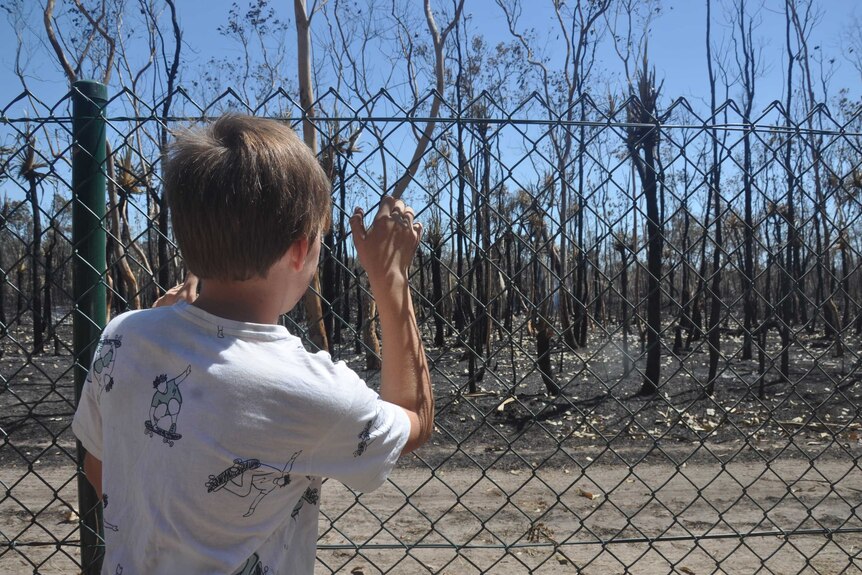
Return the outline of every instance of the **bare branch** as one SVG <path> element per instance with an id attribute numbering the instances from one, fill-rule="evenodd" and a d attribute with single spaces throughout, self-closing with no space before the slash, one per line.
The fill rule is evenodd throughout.
<path id="1" fill-rule="evenodd" d="M 449 24 L 445 27 L 442 33 L 439 32 L 430 5 L 430 0 L 425 0 L 425 9 L 426 21 L 434 44 L 435 60 L 436 90 L 432 102 L 430 113 L 430 119 L 427 123 L 418 142 L 412 158 L 405 173 L 396 181 L 392 195 L 399 199 L 417 172 L 422 157 L 433 133 L 435 125 L 434 119 L 437 117 L 442 100 L 442 96 L 445 86 L 445 65 L 443 49 L 447 37 L 461 16 L 465 0 L 459 0 L 453 17 Z"/>
<path id="2" fill-rule="evenodd" d="M 77 75 L 68 60 L 64 51 L 57 38 L 53 24 L 53 13 L 55 5 L 55 0 L 47 0 L 43 15 L 43 20 L 46 32 L 50 43 L 54 50 L 58 60 L 70 84 L 77 80 Z"/>
<path id="3" fill-rule="evenodd" d="M 511 5 L 502 0 L 495 0 L 503 12 L 506 19 L 510 34 L 517 39 L 526 52 L 528 62 L 540 71 L 542 78 L 542 83 L 546 88 L 546 99 L 548 98 L 549 74 L 548 68 L 542 60 L 536 57 L 530 44 L 525 35 L 517 31 L 517 24 L 520 13 L 520 9 L 518 4 Z"/>
<path id="4" fill-rule="evenodd" d="M 105 0 L 102 3 L 102 12 L 98 19 L 94 18 L 83 5 L 80 0 L 74 0 L 77 9 L 87 20 L 96 32 L 103 37 L 108 47 L 108 54 L 106 60 L 104 73 L 101 82 L 107 85 L 109 82 L 111 73 L 113 69 L 113 62 L 116 50 L 116 44 L 115 40 L 99 22 L 107 19 L 106 7 Z M 83 61 L 84 55 L 83 53 L 80 60 Z M 88 50 L 90 43 L 88 41 Z M 90 40 L 92 40 L 92 34 Z"/>

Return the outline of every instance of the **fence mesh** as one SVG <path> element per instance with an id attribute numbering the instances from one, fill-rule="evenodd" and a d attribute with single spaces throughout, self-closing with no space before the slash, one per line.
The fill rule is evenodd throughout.
<path id="1" fill-rule="evenodd" d="M 381 490 L 360 496 L 330 480 L 322 500 L 317 573 L 859 573 L 862 569 L 862 416 L 860 237 L 862 158 L 859 110 L 843 106 L 792 114 L 776 103 L 749 117 L 732 100 L 706 116 L 681 99 L 660 110 L 640 99 L 600 105 L 585 96 L 561 113 L 537 95 L 516 103 L 484 94 L 470 101 L 444 101 L 441 118 L 426 117 L 432 94 L 406 107 L 385 91 L 359 105 L 331 90 L 315 102 L 320 161 L 333 181 L 333 228 L 325 241 L 319 271 L 327 348 L 377 387 L 379 383 L 376 326 L 345 220 L 356 204 L 371 209 L 405 171 L 419 132 L 431 120 L 436 128 L 406 196 L 426 230 L 411 274 L 437 400 L 436 430 L 430 444 L 404 460 Z M 0 573 L 66 573 L 81 570 L 78 490 L 81 478 L 70 424 L 75 405 L 72 318 L 71 162 L 73 150 L 69 95 L 50 105 L 26 92 L 3 109 L 0 125 L 0 274 Z M 230 89 L 204 105 L 179 89 L 156 103 L 124 90 L 107 103 L 107 275 L 109 314 L 147 306 L 183 275 L 161 194 L 161 153 L 171 131 L 231 110 L 284 119 L 301 131 L 302 109 L 286 92 L 276 92 L 252 108 Z M 304 309 L 296 309 L 283 322 L 315 348 Z"/>

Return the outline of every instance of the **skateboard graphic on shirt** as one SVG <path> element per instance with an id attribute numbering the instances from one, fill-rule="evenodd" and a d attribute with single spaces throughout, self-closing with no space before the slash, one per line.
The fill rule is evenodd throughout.
<path id="1" fill-rule="evenodd" d="M 291 472 L 295 462 L 301 453 L 301 450 L 295 452 L 289 460 L 280 468 L 261 462 L 257 459 L 235 459 L 234 464 L 217 475 L 210 475 L 205 484 L 209 494 L 223 489 L 241 498 L 251 497 L 252 501 L 243 517 L 249 517 L 253 515 L 260 501 L 270 493 L 277 488 L 282 488 L 292 483 Z"/>
<path id="2" fill-rule="evenodd" d="M 151 437 L 155 434 L 162 437 L 164 443 L 168 443 L 172 447 L 175 441 L 181 439 L 182 435 L 178 433 L 163 429 L 153 425 L 151 421 L 147 420 L 145 423 L 145 433 Z M 172 429 L 176 426 L 172 425 Z"/>
<path id="3" fill-rule="evenodd" d="M 182 373 L 170 379 L 164 373 L 157 376 L 153 382 L 154 393 L 152 397 L 149 415 L 149 419 L 145 421 L 145 434 L 151 437 L 158 435 L 162 437 L 164 442 L 173 447 L 174 442 L 182 438 L 181 434 L 177 433 L 176 428 L 177 418 L 182 406 L 183 399 L 178 386 L 191 374 L 191 368 L 189 364 Z M 170 426 L 159 425 L 161 420 L 170 419 Z"/>

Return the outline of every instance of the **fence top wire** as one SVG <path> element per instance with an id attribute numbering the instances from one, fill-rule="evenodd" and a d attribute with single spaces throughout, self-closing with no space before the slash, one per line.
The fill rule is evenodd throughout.
<path id="1" fill-rule="evenodd" d="M 641 123 L 609 120 L 605 121 L 535 119 L 513 118 L 483 118 L 472 116 L 457 116 L 439 117 L 411 116 L 409 121 L 413 123 L 457 124 L 524 125 L 546 126 L 574 128 L 578 127 L 603 128 L 676 130 L 690 130 L 732 132 L 766 132 L 778 135 L 830 135 L 852 137 L 862 137 L 862 130 L 811 128 L 797 124 L 789 126 L 776 124 L 740 123 L 715 122 L 698 124 L 692 123 Z M 220 114 L 214 115 L 186 116 L 131 116 L 119 115 L 106 117 L 107 123 L 127 123 L 142 124 L 155 121 L 163 123 L 186 123 L 207 122 L 215 120 Z M 383 123 L 400 123 L 405 121 L 404 116 L 359 116 L 329 115 L 318 113 L 308 118 L 313 121 L 342 123 L 355 122 L 364 124 Z M 48 118 L 8 117 L 0 117 L 0 124 L 26 124 L 36 126 L 71 123 L 72 116 L 53 116 Z M 287 116 L 273 115 L 273 117 L 292 123 L 298 123 L 304 120 L 307 116 Z"/>
<path id="2" fill-rule="evenodd" d="M 778 134 L 862 136 L 862 127 L 857 127 L 862 109 L 845 113 L 847 119 L 842 123 L 826 104 L 817 104 L 801 118 L 795 118 L 785 110 L 783 103 L 777 100 L 766 105 L 760 113 L 745 115 L 735 100 L 729 99 L 718 106 L 713 114 L 699 114 L 685 98 L 677 98 L 655 117 L 655 122 L 633 122 L 617 117 L 625 113 L 628 105 L 640 101 L 635 95 L 614 106 L 598 106 L 588 93 L 575 100 L 568 108 L 561 111 L 548 106 L 540 94 L 534 93 L 508 106 L 509 112 L 491 95 L 485 92 L 458 107 L 444 98 L 446 113 L 433 118 L 423 113 L 423 103 L 438 94 L 433 90 L 409 107 L 401 107 L 387 90 L 381 90 L 370 100 L 354 108 L 331 87 L 312 104 L 312 118 L 321 121 L 346 123 L 350 122 L 369 123 L 407 122 L 444 124 L 451 123 L 505 125 L 531 125 L 573 128 L 579 127 L 637 129 L 745 131 L 768 132 Z M 209 113 L 210 109 L 219 104 L 242 106 L 246 113 L 280 118 L 293 123 L 301 121 L 307 117 L 299 103 L 281 88 L 262 99 L 262 104 L 255 107 L 244 101 L 236 91 L 229 89 L 214 97 L 206 106 L 196 103 L 183 88 L 177 88 L 172 96 L 182 96 L 201 113 L 197 114 L 161 114 L 155 112 L 167 97 L 154 104 L 147 104 L 126 89 L 108 98 L 106 118 L 108 122 L 144 123 L 154 121 L 169 123 L 185 123 L 210 121 L 222 113 Z M 55 110 L 71 102 L 71 92 L 59 98 L 55 105 L 49 106 L 32 93 L 24 91 L 0 110 L 0 124 L 47 124 L 72 122 L 70 114 L 57 114 Z M 154 112 L 150 114 L 116 114 L 111 112 L 123 94 Z M 11 116 L 7 113 L 15 103 L 32 98 L 47 114 Z M 386 114 L 362 113 L 372 109 L 379 100 L 392 104 L 396 110 Z M 265 107 L 280 98 L 294 111 L 270 113 Z M 492 103 L 484 109 L 498 111 L 499 115 L 477 116 L 474 109 L 477 102 Z M 572 115 L 580 106 L 600 119 L 578 119 Z M 689 115 L 696 121 L 671 121 L 671 117 L 682 113 Z M 333 108 L 335 113 L 328 112 L 327 99 L 333 97 L 342 105 Z M 832 129 L 812 125 L 814 118 L 832 123 Z M 720 120 L 730 114 L 737 116 L 739 121 Z M 784 121 L 765 121 L 771 113 Z M 337 113 L 338 108 L 347 108 L 351 113 Z"/>

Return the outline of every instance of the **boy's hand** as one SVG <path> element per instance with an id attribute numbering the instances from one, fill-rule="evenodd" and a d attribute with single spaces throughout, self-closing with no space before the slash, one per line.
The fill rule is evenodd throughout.
<path id="1" fill-rule="evenodd" d="M 408 272 L 422 235 L 422 225 L 414 221 L 414 211 L 400 200 L 385 195 L 369 230 L 364 227 L 362 210 L 357 208 L 350 220 L 351 227 L 359 259 L 367 274 L 378 310 L 383 341 L 383 350 L 380 391 L 380 398 L 403 408 L 410 421 L 410 434 L 401 454 L 408 453 L 426 442 L 433 430 L 434 402 L 428 366 L 415 316 L 408 280 Z"/>
<path id="2" fill-rule="evenodd" d="M 193 303 L 197 297 L 197 291 L 199 280 L 195 275 L 189 272 L 186 277 L 185 281 L 166 291 L 166 293 L 157 299 L 152 306 L 153 308 L 172 305 L 180 301 L 185 301 L 189 303 Z"/>
<path id="3" fill-rule="evenodd" d="M 368 276 L 373 289 L 377 286 L 383 287 L 403 279 L 406 282 L 410 265 L 417 250 L 422 233 L 422 225 L 414 220 L 414 211 L 401 200 L 397 200 L 390 196 L 383 196 L 379 209 L 370 228 L 366 229 L 363 221 L 364 211 L 357 207 L 350 221 L 354 241 L 359 259 Z"/>

